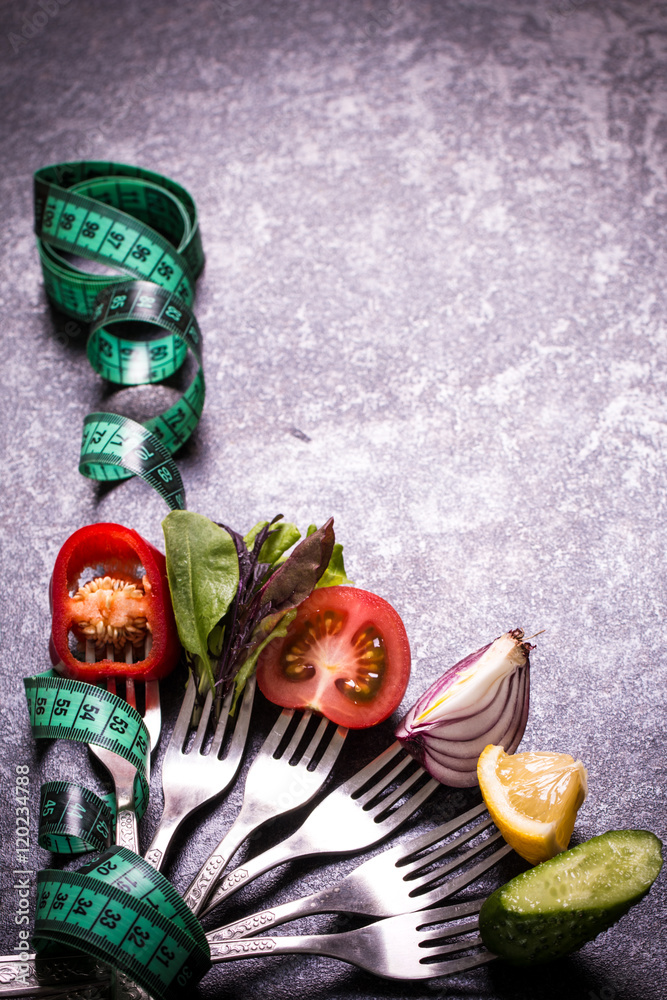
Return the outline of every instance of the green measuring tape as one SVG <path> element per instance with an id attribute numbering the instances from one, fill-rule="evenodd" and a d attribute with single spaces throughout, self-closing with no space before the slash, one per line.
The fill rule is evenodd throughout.
<path id="1" fill-rule="evenodd" d="M 54 944 L 75 948 L 127 972 L 138 985 L 161 1000 L 172 1000 L 183 995 L 183 989 L 196 983 L 210 967 L 210 949 L 201 925 L 172 885 L 143 859 L 125 848 L 113 846 L 96 861 L 77 872 L 43 870 L 38 873 L 37 914 L 33 942 L 38 953 L 51 950 Z"/>
<path id="2" fill-rule="evenodd" d="M 45 167 L 34 174 L 35 227 L 46 292 L 53 305 L 68 315 L 92 323 L 87 355 L 93 367 L 104 378 L 121 385 L 138 385 L 159 382 L 178 371 L 190 350 L 197 361 L 197 374 L 179 401 L 163 413 L 143 424 L 114 413 L 93 413 L 85 419 L 79 469 L 85 476 L 100 481 L 115 481 L 138 475 L 156 489 L 171 509 L 185 508 L 184 487 L 172 454 L 190 437 L 201 415 L 205 392 L 199 328 L 189 307 L 194 300 L 196 281 L 204 262 L 195 203 L 186 190 L 173 181 L 151 171 L 110 162 L 72 162 Z M 93 273 L 80 265 L 83 258 L 104 266 L 106 274 Z M 166 335 L 146 337 L 147 322 Z M 123 322 L 122 332 L 113 326 Z"/>
<path id="3" fill-rule="evenodd" d="M 198 981 L 210 967 L 210 951 L 201 925 L 174 887 L 146 861 L 128 849 L 110 845 L 115 807 L 90 791 L 70 781 L 47 782 L 41 787 L 39 844 L 47 849 L 69 854 L 85 850 L 106 850 L 100 858 L 76 872 L 45 869 L 38 873 L 37 915 L 33 939 L 36 952 L 46 955 L 69 947 L 108 963 L 126 972 L 135 982 L 160 1000 L 173 1000 L 183 988 Z M 32 733 L 37 738 L 62 738 L 102 746 L 120 755 L 137 769 L 135 791 L 137 816 L 142 816 L 148 802 L 147 763 L 150 746 L 149 736 L 140 714 L 124 700 L 102 688 L 47 672 L 24 680 Z"/>
<path id="4" fill-rule="evenodd" d="M 148 804 L 149 789 L 146 777 L 150 739 L 141 715 L 124 700 L 102 688 L 83 682 L 60 677 L 52 670 L 24 680 L 32 733 L 35 738 L 63 738 L 84 743 L 93 743 L 120 755 L 136 768 L 135 789 L 136 812 L 138 817 L 142 816 Z M 74 836 L 85 839 L 83 828 L 77 834 L 76 812 L 80 810 L 80 804 L 67 815 L 67 823 Z"/>
<path id="5" fill-rule="evenodd" d="M 104 800 L 91 791 L 69 781 L 43 783 L 41 787 L 40 798 L 38 844 L 44 849 L 61 854 L 76 854 L 93 850 L 102 851 L 111 845 L 114 826 L 115 800 L 112 794 Z"/>

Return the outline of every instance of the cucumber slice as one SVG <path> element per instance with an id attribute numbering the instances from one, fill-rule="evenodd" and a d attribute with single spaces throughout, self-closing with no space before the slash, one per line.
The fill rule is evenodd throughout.
<path id="1" fill-rule="evenodd" d="M 647 893 L 662 868 L 661 841 L 651 832 L 640 830 L 607 831 L 519 875 L 491 895 L 482 906 L 479 921 L 481 936 L 487 948 L 513 964 L 526 965 L 552 960 L 580 947 L 613 924 Z"/>

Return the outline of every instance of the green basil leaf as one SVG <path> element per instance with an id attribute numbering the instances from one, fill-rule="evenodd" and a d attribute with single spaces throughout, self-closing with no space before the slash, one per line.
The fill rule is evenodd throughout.
<path id="1" fill-rule="evenodd" d="M 301 533 L 294 523 L 287 522 L 281 522 L 271 529 L 259 553 L 259 562 L 274 565 L 281 557 L 289 549 L 301 538 Z"/>
<path id="2" fill-rule="evenodd" d="M 294 545 L 301 537 L 301 533 L 295 524 L 281 521 L 270 528 L 269 533 L 258 555 L 258 562 L 274 565 L 280 560 L 284 553 Z M 253 551 L 255 540 L 260 531 L 268 525 L 269 521 L 260 521 L 244 536 L 244 542 L 249 552 Z"/>
<path id="3" fill-rule="evenodd" d="M 252 640 L 256 643 L 250 654 L 240 667 L 236 675 L 234 683 L 235 687 L 232 705 L 230 712 L 234 714 L 238 700 L 242 693 L 248 680 L 255 671 L 258 658 L 263 650 L 273 639 L 285 637 L 289 626 L 296 616 L 298 610 L 294 608 L 286 612 L 279 612 L 268 616 L 261 621 L 253 633 Z"/>
<path id="4" fill-rule="evenodd" d="M 354 582 L 347 577 L 344 566 L 343 555 L 343 545 L 339 543 L 335 543 L 333 549 L 331 558 L 327 567 L 315 586 L 317 588 L 327 587 L 341 585 L 346 586 L 354 586 Z"/>
<path id="5" fill-rule="evenodd" d="M 194 656 L 199 656 L 207 678 L 213 688 L 214 680 L 208 645 L 209 635 L 226 612 L 237 591 L 239 578 L 238 556 L 231 536 L 207 518 L 192 511 L 171 511 L 162 523 L 166 548 L 167 571 L 175 617 L 181 642 L 185 649 Z"/>
<path id="6" fill-rule="evenodd" d="M 211 655 L 216 658 L 219 658 L 222 652 L 224 640 L 225 628 L 223 624 L 219 622 L 210 633 L 208 639 L 208 645 Z"/>
<path id="7" fill-rule="evenodd" d="M 260 521 L 250 529 L 250 531 L 244 536 L 243 540 L 249 552 L 253 550 L 255 539 L 259 532 L 270 523 L 267 521 Z"/>

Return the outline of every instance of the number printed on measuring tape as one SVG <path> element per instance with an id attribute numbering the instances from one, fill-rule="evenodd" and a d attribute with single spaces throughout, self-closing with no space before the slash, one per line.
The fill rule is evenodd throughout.
<path id="1" fill-rule="evenodd" d="M 191 351 L 197 363 L 197 372 L 179 401 L 143 425 L 119 414 L 95 413 L 85 419 L 79 469 L 84 476 L 100 481 L 118 481 L 137 474 L 150 484 L 172 509 L 185 508 L 185 491 L 172 454 L 188 440 L 198 423 L 204 403 L 205 389 L 201 350 L 201 334 L 190 307 L 194 299 L 196 278 L 202 271 L 204 260 L 195 204 L 188 192 L 174 181 L 148 170 L 109 162 L 73 162 L 45 167 L 35 173 L 35 227 L 46 291 L 54 306 L 69 315 L 92 323 L 87 354 L 94 369 L 104 378 L 122 386 L 155 383 L 175 374 Z M 109 275 L 93 274 L 72 262 L 72 256 L 96 261 L 108 267 Z M 128 324 L 149 323 L 165 334 L 146 340 L 143 325 L 136 336 L 127 336 Z M 122 335 L 113 326 L 123 322 Z"/>
<path id="2" fill-rule="evenodd" d="M 75 854 L 93 850 L 101 851 L 109 847 L 112 841 L 114 825 L 115 799 L 112 794 L 104 799 L 87 789 L 70 781 L 58 781 L 41 784 L 40 801 L 38 843 L 43 848 L 59 854 Z"/>
<path id="3" fill-rule="evenodd" d="M 210 949 L 202 927 L 171 884 L 142 858 L 123 847 L 112 847 L 96 861 L 76 872 L 45 870 L 38 873 L 38 892 L 34 942 L 37 952 L 43 951 L 52 942 L 75 948 L 125 971 L 142 987 L 161 1000 L 171 1000 L 182 994 L 182 987 L 196 983 L 210 967 Z"/>
<path id="4" fill-rule="evenodd" d="M 142 817 L 148 803 L 147 762 L 150 749 L 150 738 L 141 715 L 123 699 L 102 688 L 83 682 L 61 677 L 52 670 L 41 674 L 23 679 L 32 733 L 35 738 L 63 738 L 84 743 L 93 743 L 120 755 L 136 769 L 135 794 L 137 816 Z"/>

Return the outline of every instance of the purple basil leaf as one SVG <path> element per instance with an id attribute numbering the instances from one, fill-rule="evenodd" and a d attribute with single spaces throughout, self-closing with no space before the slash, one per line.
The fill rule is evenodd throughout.
<path id="1" fill-rule="evenodd" d="M 274 611 L 285 611 L 295 607 L 309 596 L 329 564 L 335 541 L 332 517 L 323 526 L 300 542 L 289 557 L 271 576 L 260 592 L 261 605 L 271 604 Z"/>

